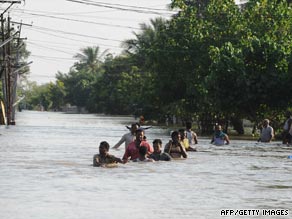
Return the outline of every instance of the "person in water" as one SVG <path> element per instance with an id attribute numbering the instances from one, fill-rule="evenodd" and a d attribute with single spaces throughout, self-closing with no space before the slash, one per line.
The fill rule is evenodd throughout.
<path id="1" fill-rule="evenodd" d="M 145 130 L 150 129 L 148 128 L 152 128 L 152 126 L 144 127 L 143 127 L 138 123 L 136 123 L 137 127 L 137 129 L 141 129 L 144 130 L 144 140 L 147 140 L 147 137 L 145 135 Z M 131 129 L 131 127 L 127 126 L 126 126 L 130 131 Z"/>
<path id="2" fill-rule="evenodd" d="M 143 146 L 140 146 L 139 149 L 139 157 L 133 160 L 133 162 L 155 162 L 155 160 L 151 158 L 148 158 L 147 155 L 147 148 Z"/>
<path id="3" fill-rule="evenodd" d="M 131 126 L 131 127 L 126 126 L 130 131 L 130 132 L 123 135 L 121 139 L 120 139 L 118 143 L 117 143 L 112 147 L 115 149 L 119 148 L 124 142 L 125 144 L 125 150 L 132 141 L 135 140 L 135 133 L 138 128 L 139 127 L 137 123 L 133 123 Z"/>
<path id="4" fill-rule="evenodd" d="M 103 141 L 100 143 L 99 150 L 99 154 L 95 154 L 93 157 L 93 166 L 96 167 L 102 167 L 107 165 L 108 164 L 124 163 L 123 162 L 121 159 L 109 154 L 109 149 L 110 147 L 108 143 L 109 142 Z"/>
<path id="5" fill-rule="evenodd" d="M 142 145 L 143 146 L 147 148 L 147 152 L 150 156 L 151 153 L 153 153 L 153 147 L 145 140 L 144 139 L 144 130 L 142 129 L 138 129 L 135 134 L 136 136 L 135 140 L 130 143 L 126 149 L 126 150 L 122 158 L 124 162 L 127 162 L 130 157 L 130 160 L 134 160 L 138 158 L 139 156 L 139 149 Z"/>
<path id="6" fill-rule="evenodd" d="M 230 142 L 228 135 L 222 131 L 222 126 L 220 125 L 216 125 L 215 128 L 215 132 L 213 137 L 211 141 L 211 145 L 212 144 L 219 146 L 226 144 L 228 145 Z"/>
<path id="7" fill-rule="evenodd" d="M 155 139 L 153 142 L 153 147 L 154 151 L 149 157 L 155 160 L 156 161 L 170 161 L 172 159 L 170 155 L 168 153 L 162 152 L 161 147 L 162 147 L 162 143 L 161 139 Z"/>
<path id="8" fill-rule="evenodd" d="M 262 126 L 260 138 L 258 140 L 259 142 L 263 142 L 267 143 L 272 141 L 270 140 L 272 140 L 274 136 L 274 132 L 273 128 L 269 125 L 270 121 L 268 119 L 264 119 L 263 122 L 263 126 Z"/>
<path id="9" fill-rule="evenodd" d="M 181 136 L 181 144 L 185 147 L 186 151 L 197 151 L 197 149 L 190 146 L 189 141 L 189 139 L 187 137 L 187 132 L 183 129 L 179 129 L 179 132 Z"/>
<path id="10" fill-rule="evenodd" d="M 291 112 L 287 111 L 285 115 L 286 117 L 286 119 L 283 127 L 282 138 L 282 143 L 285 144 L 291 144 L 292 142 L 292 117 Z"/>
<path id="11" fill-rule="evenodd" d="M 192 130 L 192 123 L 190 122 L 186 122 L 186 136 L 189 141 L 189 145 L 196 144 L 198 144 L 197 134 Z"/>
<path id="12" fill-rule="evenodd" d="M 164 152 L 169 154 L 172 158 L 187 158 L 187 154 L 185 149 L 180 142 L 181 141 L 181 137 L 179 132 L 177 131 L 173 131 L 171 135 L 172 140 L 171 140 L 165 145 Z"/>

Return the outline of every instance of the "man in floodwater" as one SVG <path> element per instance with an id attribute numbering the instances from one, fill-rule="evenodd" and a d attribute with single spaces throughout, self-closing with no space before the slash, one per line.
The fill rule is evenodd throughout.
<path id="1" fill-rule="evenodd" d="M 123 163 L 121 159 L 114 156 L 115 155 L 110 155 L 108 152 L 110 147 L 108 142 L 104 141 L 103 140 L 100 144 L 99 149 L 99 154 L 95 154 L 93 158 L 93 166 L 96 167 L 103 167 L 109 164 Z"/>
<path id="2" fill-rule="evenodd" d="M 216 125 L 215 128 L 215 132 L 213 137 L 211 141 L 211 144 L 218 145 L 216 146 L 221 146 L 225 144 L 229 144 L 230 142 L 228 135 L 222 131 L 222 126 L 220 125 Z"/>
<path id="3" fill-rule="evenodd" d="M 272 140 L 274 136 L 274 132 L 273 128 L 269 125 L 270 121 L 268 119 L 264 119 L 263 122 L 263 126 L 262 128 L 260 137 L 258 141 L 262 142 L 266 142 L 267 143 L 272 141 L 270 140 Z"/>
<path id="4" fill-rule="evenodd" d="M 139 158 L 139 149 L 142 145 L 143 146 L 147 148 L 147 153 L 149 156 L 152 152 L 153 154 L 153 148 L 144 138 L 144 130 L 142 129 L 137 129 L 135 134 L 136 136 L 135 140 L 130 143 L 126 149 L 126 150 L 123 157 L 123 161 L 126 162 L 127 162 L 130 157 L 130 160 L 134 160 L 138 158 Z"/>
<path id="5" fill-rule="evenodd" d="M 126 150 L 128 146 L 135 138 L 135 133 L 138 128 L 139 127 L 137 123 L 134 123 L 131 125 L 130 132 L 123 135 L 121 139 L 120 139 L 118 143 L 117 143 L 112 147 L 115 149 L 119 148 L 121 144 L 123 144 L 125 141 L 125 150 Z"/>
<path id="6" fill-rule="evenodd" d="M 198 144 L 198 140 L 197 135 L 192 129 L 192 123 L 188 121 L 187 123 L 186 121 L 186 136 L 189 142 L 190 147 L 193 144 Z"/>
<path id="7" fill-rule="evenodd" d="M 282 143 L 285 144 L 291 144 L 292 140 L 292 117 L 291 112 L 287 111 L 285 115 L 286 117 L 286 119 L 283 127 L 282 140 L 283 138 Z"/>

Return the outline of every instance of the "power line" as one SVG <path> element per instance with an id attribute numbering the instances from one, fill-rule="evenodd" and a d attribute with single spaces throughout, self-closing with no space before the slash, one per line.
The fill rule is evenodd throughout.
<path id="1" fill-rule="evenodd" d="M 28 39 L 27 42 L 42 42 L 47 44 L 64 45 L 70 46 L 71 49 L 72 47 L 73 46 L 80 46 L 80 44 L 71 44 L 60 42 L 50 41 L 38 40 L 32 39 Z M 120 47 L 106 44 L 96 43 L 85 41 L 84 42 L 85 43 L 90 43 L 90 45 L 95 44 L 98 46 L 110 47 L 114 48 L 121 49 Z M 63 47 L 61 48 L 70 49 L 67 47 Z M 77 42 L 83 42 L 82 40 Z M 60 46 L 57 47 L 60 48 Z M 86 46 L 88 45 L 83 45 Z"/>
<path id="2" fill-rule="evenodd" d="M 83 23 L 99 25 L 106 26 L 110 26 L 119 28 L 123 28 L 134 29 L 139 30 L 139 28 L 135 28 L 135 27 L 119 25 L 103 23 L 99 22 L 89 21 L 82 20 L 69 18 L 59 17 L 51 15 L 46 15 L 37 13 L 23 12 L 21 13 L 37 16 L 50 18 L 62 20 L 73 21 Z"/>
<path id="3" fill-rule="evenodd" d="M 58 49 L 54 48 L 52 48 L 45 46 L 35 43 L 31 42 L 28 42 L 28 44 L 31 44 L 37 46 L 41 48 L 45 48 L 51 50 L 64 53 L 69 55 L 73 55 L 75 54 L 71 54 L 75 52 L 71 52 L 71 53 Z"/>
<path id="4" fill-rule="evenodd" d="M 85 2 L 90 2 L 94 4 L 100 4 L 108 6 L 119 7 L 125 7 L 135 9 L 145 10 L 154 11 L 162 11 L 171 12 L 168 10 L 162 9 L 152 8 L 137 6 L 125 5 L 114 3 L 116 4 L 102 2 L 98 2 L 90 0 L 81 0 Z M 66 0 L 69 1 L 77 1 L 75 0 Z"/>
<path id="5" fill-rule="evenodd" d="M 73 39 L 68 37 L 60 36 L 50 33 L 49 33 L 42 31 L 37 30 L 33 30 L 31 31 L 35 31 L 43 34 L 52 36 L 63 39 L 67 39 L 75 42 L 79 42 L 91 44 L 93 43 L 92 41 L 90 41 L 92 42 L 88 41 Z M 123 49 L 119 47 L 106 45 L 98 43 L 94 43 L 97 44 L 104 46 L 111 47 L 113 48 L 122 50 Z"/>
<path id="6" fill-rule="evenodd" d="M 61 57 L 51 56 L 37 55 L 31 54 L 30 56 L 39 58 L 48 59 L 64 60 L 73 61 L 78 61 L 78 59 L 74 58 L 67 58 Z"/>
<path id="7" fill-rule="evenodd" d="M 98 13 L 111 12 L 111 10 L 101 11 L 91 11 L 75 12 L 67 12 L 69 13 L 59 12 L 47 11 L 35 10 L 23 9 L 15 8 L 11 11 L 17 11 L 21 12 L 25 11 L 35 13 L 42 13 L 58 15 L 78 15 L 87 14 Z"/>
<path id="8" fill-rule="evenodd" d="M 23 1 L 15 0 L 5 0 L 7 1 L 3 0 L 0 0 L 0 3 L 20 3 Z"/>
<path id="9" fill-rule="evenodd" d="M 117 20 L 122 21 L 120 20 L 128 21 L 132 21 L 136 18 L 138 18 L 139 17 L 131 18 L 124 18 L 118 17 L 120 18 L 113 17 L 99 16 L 87 15 L 90 14 L 96 14 L 102 12 L 110 12 L 108 11 L 96 11 L 78 12 L 65 13 L 61 12 L 52 12 L 36 10 L 27 10 L 15 8 L 16 9 L 11 9 L 12 12 L 20 14 L 25 14 L 32 15 L 27 13 L 41 13 L 45 15 L 50 15 L 71 16 L 86 17 L 90 18 L 94 18 L 110 20 Z M 36 16 L 34 15 L 33 15 L 31 16 Z"/>
<path id="10" fill-rule="evenodd" d="M 82 37 L 98 39 L 108 41 L 123 42 L 120 40 L 112 39 L 100 37 L 87 35 L 83 34 L 74 33 L 72 32 L 68 32 L 60 30 L 47 28 L 36 26 L 31 26 L 33 27 L 29 27 L 33 30 L 37 31 L 37 30 L 41 32 L 43 31 L 47 31 L 57 33 L 55 32 L 60 33 L 68 35 L 73 35 Z M 51 35 L 53 35 L 52 33 Z"/>
<path id="11" fill-rule="evenodd" d="M 163 13 L 155 11 L 153 10 L 155 9 L 144 8 L 142 9 L 138 7 L 133 6 L 129 6 L 123 5 L 124 6 L 117 4 L 112 4 L 106 3 L 108 4 L 95 2 L 90 1 L 80 0 L 65 0 L 71 2 L 79 3 L 87 5 L 95 6 L 99 7 L 103 7 L 113 9 L 117 9 L 117 10 L 133 12 L 147 14 L 165 15 L 165 14 L 169 15 L 173 15 L 174 13 L 167 12 Z M 122 8 L 124 7 L 129 7 L 127 8 Z"/>

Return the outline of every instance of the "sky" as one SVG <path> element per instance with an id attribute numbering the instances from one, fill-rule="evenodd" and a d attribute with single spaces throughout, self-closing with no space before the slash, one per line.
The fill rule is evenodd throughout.
<path id="1" fill-rule="evenodd" d="M 171 0 L 26 0 L 19 4 L 15 4 L 8 10 L 12 21 L 24 23 L 21 27 L 21 37 L 26 38 L 27 50 L 31 52 L 28 62 L 33 61 L 30 65 L 30 70 L 29 81 L 35 81 L 40 85 L 51 81 L 55 82 L 55 76 L 57 72 L 68 73 L 70 68 L 77 60 L 73 57 L 83 48 L 99 45 L 101 52 L 109 48 L 109 52 L 115 55 L 119 55 L 122 50 L 121 44 L 124 40 L 135 38 L 133 32 L 139 33 L 141 23 L 149 24 L 150 20 L 159 17 L 169 18 L 173 14 L 167 6 L 171 3 Z M 2 12 L 10 5 L 6 3 L 0 3 L 0 11 Z"/>
<path id="2" fill-rule="evenodd" d="M 157 17 L 170 18 L 174 12 L 170 10 L 168 6 L 172 0 L 22 0 L 22 3 L 13 5 L 8 11 L 12 21 L 22 23 L 21 30 L 21 37 L 26 38 L 27 50 L 31 52 L 28 62 L 32 62 L 28 79 L 30 81 L 35 81 L 39 84 L 47 83 L 51 81 L 55 82 L 55 76 L 57 72 L 68 73 L 76 60 L 75 55 L 80 52 L 80 49 L 88 47 L 99 46 L 101 52 L 107 50 L 114 55 L 120 55 L 122 50 L 121 44 L 125 39 L 135 39 L 133 32 L 139 33 L 140 29 L 140 24 L 144 23 L 149 24 L 151 19 L 155 19 Z M 0 3 L 0 13 L 10 5 L 7 3 Z"/>

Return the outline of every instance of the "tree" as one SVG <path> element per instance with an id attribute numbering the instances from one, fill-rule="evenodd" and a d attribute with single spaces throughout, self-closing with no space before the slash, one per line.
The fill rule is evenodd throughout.
<path id="1" fill-rule="evenodd" d="M 81 49 L 81 53 L 78 53 L 73 57 L 79 59 L 79 62 L 75 63 L 74 66 L 75 67 L 77 71 L 84 71 L 93 74 L 101 74 L 100 67 L 101 67 L 103 62 L 102 61 L 103 57 L 105 56 L 108 51 L 109 50 L 106 50 L 101 53 L 100 54 L 100 49 L 97 45 L 96 47 L 88 47 Z"/>
<path id="2" fill-rule="evenodd" d="M 96 77 L 89 72 L 79 71 L 75 71 L 71 69 L 69 73 L 67 74 L 63 74 L 59 72 L 57 75 L 58 83 L 62 83 L 60 85 L 64 86 L 63 90 L 64 89 L 66 94 L 65 98 L 65 102 L 75 105 L 80 108 L 86 106 L 87 104 L 88 98 L 91 92 L 91 85 L 95 78 Z"/>
<path id="3" fill-rule="evenodd" d="M 58 80 L 54 83 L 49 83 L 48 88 L 48 94 L 51 104 L 50 108 L 54 110 L 60 110 L 65 104 L 65 90 L 64 83 L 61 81 Z"/>
<path id="4" fill-rule="evenodd" d="M 26 109 L 35 110 L 40 110 L 42 107 L 44 110 L 48 110 L 51 104 L 51 102 L 48 95 L 49 91 L 48 86 L 50 85 L 46 84 L 38 86 L 36 82 L 28 82 L 26 86 L 26 88 L 24 88 L 25 100 Z"/>

